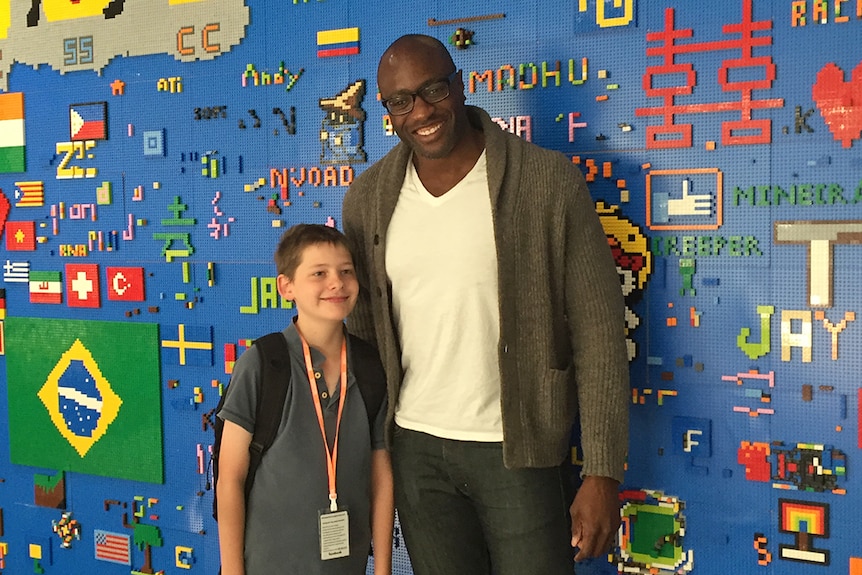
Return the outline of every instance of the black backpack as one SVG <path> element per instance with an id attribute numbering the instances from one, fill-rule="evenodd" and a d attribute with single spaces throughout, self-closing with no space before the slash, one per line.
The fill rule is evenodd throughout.
<path id="1" fill-rule="evenodd" d="M 255 340 L 253 345 L 258 348 L 261 355 L 262 375 L 261 391 L 256 410 L 255 429 L 250 447 L 250 460 L 245 486 L 245 498 L 249 496 L 256 472 L 264 454 L 273 443 L 282 418 L 283 409 L 291 377 L 289 353 L 286 340 L 281 332 L 273 332 Z M 371 431 L 386 393 L 385 374 L 376 348 L 364 340 L 349 334 L 351 369 L 355 376 L 357 385 L 366 407 L 369 429 Z M 217 503 L 218 459 L 224 424 L 223 420 L 214 415 L 213 422 L 215 437 L 210 463 L 213 476 L 213 517 L 217 520 Z M 224 392 L 213 414 L 217 414 L 223 406 L 226 396 Z"/>

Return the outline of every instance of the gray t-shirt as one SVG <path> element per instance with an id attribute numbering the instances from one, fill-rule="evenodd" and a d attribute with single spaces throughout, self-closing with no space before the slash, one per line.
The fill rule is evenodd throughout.
<path id="1" fill-rule="evenodd" d="M 361 575 L 365 572 L 371 538 L 370 521 L 370 462 L 372 449 L 384 449 L 383 429 L 386 411 L 385 400 L 376 417 L 374 429 L 369 431 L 367 411 L 350 366 L 350 346 L 348 346 L 348 386 L 339 436 L 336 485 L 339 508 L 347 506 L 349 513 L 350 557 L 322 561 L 319 556 L 318 511 L 328 507 L 328 483 L 324 448 L 306 371 L 301 342 L 292 322 L 283 332 L 290 352 L 291 377 L 280 427 L 274 442 L 261 461 L 247 504 L 245 546 L 246 575 Z M 237 360 L 222 410 L 217 415 L 253 433 L 262 372 L 259 351 L 253 346 Z M 330 398 L 322 375 L 317 384 L 330 449 L 335 435 L 340 390 L 338 385 Z M 322 373 L 324 355 L 311 347 L 312 361 L 316 371 Z"/>

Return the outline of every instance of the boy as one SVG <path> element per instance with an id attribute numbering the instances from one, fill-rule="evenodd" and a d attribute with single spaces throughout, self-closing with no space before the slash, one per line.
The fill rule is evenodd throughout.
<path id="1" fill-rule="evenodd" d="M 369 545 L 373 540 L 375 575 L 390 574 L 394 512 L 391 463 L 382 441 L 386 401 L 374 417 L 373 429 L 351 366 L 352 352 L 342 323 L 355 304 L 359 288 L 346 240 L 338 230 L 321 225 L 302 224 L 291 227 L 282 237 L 275 254 L 279 295 L 295 303 L 298 317 L 282 332 L 288 344 L 291 376 L 281 422 L 276 439 L 261 461 L 247 502 L 244 491 L 262 370 L 260 354 L 254 346 L 237 360 L 222 410 L 217 415 L 224 420 L 217 490 L 222 575 L 322 574 L 364 575 Z M 321 542 L 321 525 L 327 537 Z"/>

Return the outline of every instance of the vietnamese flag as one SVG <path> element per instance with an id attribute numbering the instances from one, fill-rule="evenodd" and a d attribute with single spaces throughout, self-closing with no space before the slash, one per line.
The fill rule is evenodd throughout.
<path id="1" fill-rule="evenodd" d="M 108 299 L 118 301 L 145 301 L 144 269 L 141 267 L 106 267 Z"/>
<path id="2" fill-rule="evenodd" d="M 6 236 L 6 249 L 9 251 L 35 251 L 36 247 L 36 242 L 35 221 L 24 221 L 22 222 L 7 222 L 5 230 Z"/>

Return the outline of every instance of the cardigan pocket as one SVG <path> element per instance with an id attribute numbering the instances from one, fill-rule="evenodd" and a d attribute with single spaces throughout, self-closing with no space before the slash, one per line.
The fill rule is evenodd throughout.
<path id="1" fill-rule="evenodd" d="M 542 398 L 546 403 L 547 427 L 551 433 L 557 433 L 564 429 L 568 430 L 572 425 L 576 395 L 573 383 L 574 367 L 571 365 L 563 370 L 549 369 L 544 373 L 543 384 L 540 394 L 546 396 Z"/>

